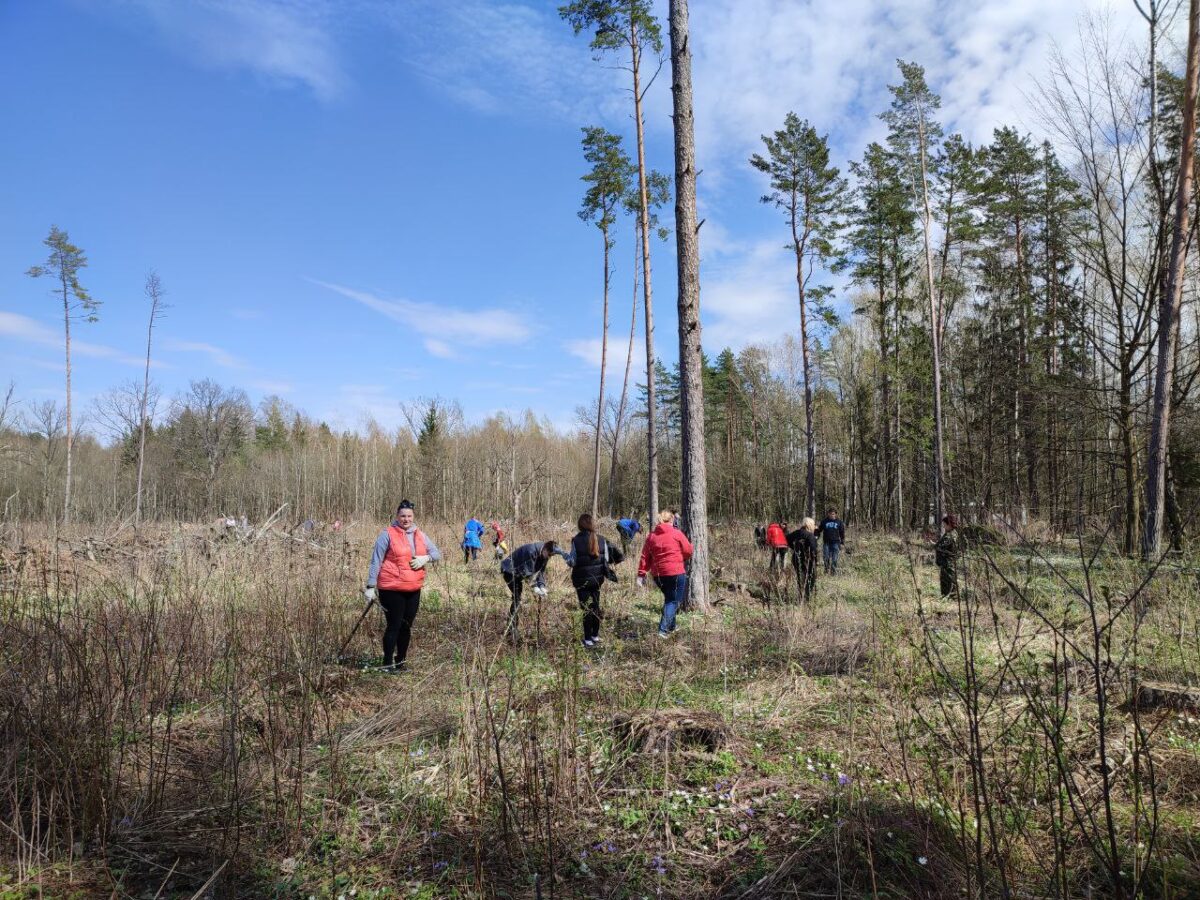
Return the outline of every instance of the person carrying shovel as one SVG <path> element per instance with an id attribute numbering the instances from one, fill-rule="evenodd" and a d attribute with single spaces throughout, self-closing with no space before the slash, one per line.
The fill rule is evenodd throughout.
<path id="1" fill-rule="evenodd" d="M 381 671 L 396 675 L 405 668 L 412 627 L 419 607 L 420 595 L 429 562 L 441 561 L 441 553 L 432 540 L 415 526 L 413 504 L 402 499 L 391 525 L 380 533 L 375 543 L 364 596 L 369 601 L 378 601 L 385 614 L 386 625 L 383 637 L 383 660 Z"/>

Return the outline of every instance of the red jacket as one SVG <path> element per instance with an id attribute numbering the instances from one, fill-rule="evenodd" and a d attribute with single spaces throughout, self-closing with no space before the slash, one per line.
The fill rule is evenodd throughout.
<path id="1" fill-rule="evenodd" d="M 383 590 L 400 591 L 420 591 L 423 585 L 426 573 L 423 569 L 414 571 L 409 564 L 415 555 L 426 555 L 428 550 L 423 533 L 418 530 L 414 532 L 413 541 L 418 552 L 414 554 L 407 535 L 402 529 L 394 525 L 389 527 L 390 545 L 377 577 L 377 587 Z"/>
<path id="2" fill-rule="evenodd" d="M 766 537 L 767 545 L 773 548 L 787 548 L 787 538 L 783 527 L 777 523 L 771 523 L 768 527 Z"/>
<path id="3" fill-rule="evenodd" d="M 648 536 L 643 546 L 638 568 L 638 577 L 644 576 L 648 573 L 655 577 L 664 577 L 685 574 L 685 563 L 693 556 L 693 547 L 684 533 L 670 524 L 659 523 Z"/>

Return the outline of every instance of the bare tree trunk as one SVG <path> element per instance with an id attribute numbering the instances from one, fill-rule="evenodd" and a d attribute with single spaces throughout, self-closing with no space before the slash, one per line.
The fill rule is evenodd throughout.
<path id="1" fill-rule="evenodd" d="M 610 281 L 610 244 L 607 228 L 602 228 L 602 234 L 604 245 L 603 307 L 601 368 L 594 448 L 594 465 L 591 513 L 594 518 L 598 513 L 598 505 L 601 473 L 600 468 L 602 424 L 603 426 L 607 358 L 609 293 Z"/>
<path id="2" fill-rule="evenodd" d="M 691 56 L 689 45 L 687 0 L 669 0 L 669 15 L 673 84 L 676 202 L 675 206 L 678 271 L 678 311 L 682 448 L 682 515 L 684 527 L 694 546 L 689 583 L 689 603 L 693 607 L 704 612 L 709 606 L 709 569 L 707 535 L 707 491 L 702 346 L 701 339 L 698 224 L 696 210 L 696 181 Z"/>
<path id="3" fill-rule="evenodd" d="M 634 294 L 631 317 L 631 323 L 622 391 L 615 420 L 612 455 L 610 467 L 609 492 L 608 506 L 610 515 L 615 514 L 615 490 L 621 429 L 623 425 L 628 393 L 628 388 L 631 371 L 636 326 L 637 308 L 637 296 L 639 284 L 638 256 L 641 246 L 635 249 L 634 272 Z M 640 231 L 640 222 L 637 227 Z"/>
<path id="4" fill-rule="evenodd" d="M 140 400 L 140 428 L 136 483 L 135 518 L 135 527 L 141 525 L 143 500 L 143 481 L 146 435 L 152 338 L 155 321 L 161 309 L 161 286 L 157 273 L 151 272 L 147 277 L 145 291 L 151 302 L 151 310 L 148 325 L 146 355 L 142 393 Z"/>
<path id="5" fill-rule="evenodd" d="M 66 390 L 65 407 L 65 483 L 64 492 L 63 523 L 68 524 L 71 517 L 72 489 L 73 431 L 72 406 L 72 380 L 69 288 L 65 267 L 60 267 L 62 298 L 64 310 L 65 356 L 65 386 Z"/>
<path id="6" fill-rule="evenodd" d="M 645 158 L 645 149 L 640 80 L 640 47 L 635 19 L 630 17 L 633 87 L 634 96 L 641 222 L 643 289 L 645 312 L 645 327 L 647 394 L 648 511 L 652 525 L 658 520 L 658 484 L 655 383 L 655 364 L 650 252 L 649 196 Z"/>
<path id="7" fill-rule="evenodd" d="M 1168 282 L 1160 301 L 1156 374 L 1151 428 L 1146 495 L 1146 519 L 1142 550 L 1144 559 L 1151 559 L 1158 553 L 1161 540 L 1166 487 L 1166 467 L 1171 415 L 1172 392 L 1175 364 L 1175 346 L 1178 339 L 1195 154 L 1195 111 L 1200 70 L 1200 0 L 1189 0 L 1188 52 L 1180 152 L 1175 200 L 1175 211 Z"/>
<path id="8" fill-rule="evenodd" d="M 922 119 L 919 132 L 920 172 L 922 190 L 924 250 L 926 274 L 930 306 L 930 325 L 932 346 L 934 427 L 933 468 L 934 494 L 934 527 L 939 529 L 945 506 L 944 465 L 943 449 L 944 445 L 941 381 L 941 308 L 936 289 L 930 234 L 932 223 L 929 195 L 927 165 L 925 124 Z"/>
<path id="9" fill-rule="evenodd" d="M 803 250 L 797 234 L 794 206 L 791 223 L 796 264 L 796 277 L 798 290 L 800 313 L 800 331 L 804 393 L 806 460 L 805 503 L 805 516 L 815 516 L 815 446 L 813 422 L 813 396 L 811 380 L 811 366 L 807 328 L 807 317 L 805 288 L 803 270 Z"/>

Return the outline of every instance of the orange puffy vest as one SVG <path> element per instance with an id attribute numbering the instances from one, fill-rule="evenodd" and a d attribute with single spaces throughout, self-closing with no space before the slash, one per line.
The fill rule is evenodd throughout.
<path id="1" fill-rule="evenodd" d="M 401 529 L 393 525 L 388 528 L 390 540 L 389 547 L 377 577 L 377 585 L 379 589 L 393 591 L 417 591 L 422 588 L 426 574 L 424 570 L 414 570 L 409 566 L 414 556 L 407 534 Z M 424 536 L 420 530 L 416 530 L 413 536 L 417 551 L 416 555 L 427 555 L 427 547 Z"/>

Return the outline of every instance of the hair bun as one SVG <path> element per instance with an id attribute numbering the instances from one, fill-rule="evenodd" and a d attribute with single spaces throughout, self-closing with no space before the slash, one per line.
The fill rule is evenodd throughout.
<path id="1" fill-rule="evenodd" d="M 398 506 L 398 510 L 409 509 L 414 509 L 412 502 L 407 499 L 403 499 Z"/>

